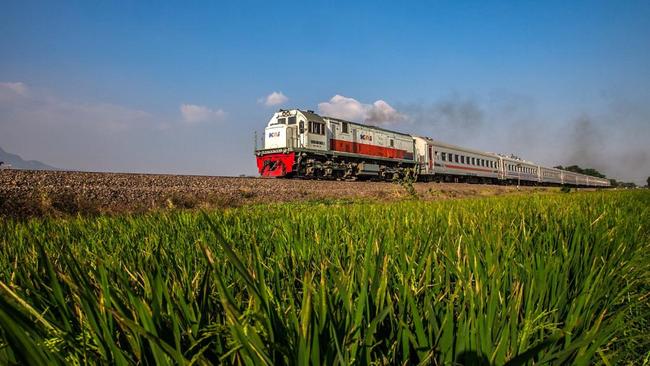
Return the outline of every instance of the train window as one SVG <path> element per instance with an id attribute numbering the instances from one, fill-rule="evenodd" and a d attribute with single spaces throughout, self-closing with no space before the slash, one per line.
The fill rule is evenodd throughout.
<path id="1" fill-rule="evenodd" d="M 286 118 L 278 118 L 278 124 L 286 124 Z"/>
<path id="2" fill-rule="evenodd" d="M 441 159 L 442 161 L 446 161 L 446 152 L 441 152 Z"/>
<path id="3" fill-rule="evenodd" d="M 347 122 L 343 122 L 342 125 L 342 132 L 345 133 L 349 133 L 349 129 L 348 125 L 349 126 Z"/>
<path id="4" fill-rule="evenodd" d="M 462 156 L 461 154 L 460 159 L 460 161 L 463 165 L 465 162 L 465 156 Z"/>
<path id="5" fill-rule="evenodd" d="M 454 160 L 457 164 L 459 161 L 459 155 L 455 154 L 454 155 Z"/>
<path id="6" fill-rule="evenodd" d="M 291 125 L 295 125 L 296 123 L 296 117 L 294 116 L 288 118 L 288 124 Z"/>
<path id="7" fill-rule="evenodd" d="M 390 139 L 390 147 L 394 147 L 394 140 L 392 139 Z"/>
<path id="8" fill-rule="evenodd" d="M 325 131 L 324 124 L 316 122 L 309 121 L 309 132 L 312 133 L 322 135 L 326 134 L 325 133 Z"/>
<path id="9" fill-rule="evenodd" d="M 475 159 L 473 156 L 471 159 L 471 163 L 472 165 L 476 165 Z"/>

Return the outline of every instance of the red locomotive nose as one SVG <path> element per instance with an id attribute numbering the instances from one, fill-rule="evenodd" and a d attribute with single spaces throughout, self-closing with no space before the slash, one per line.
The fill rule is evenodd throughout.
<path id="1" fill-rule="evenodd" d="M 257 165 L 260 175 L 266 177 L 282 177 L 290 174 L 293 170 L 293 166 L 295 159 L 295 155 L 294 151 L 289 153 L 277 153 L 260 156 L 257 157 Z"/>

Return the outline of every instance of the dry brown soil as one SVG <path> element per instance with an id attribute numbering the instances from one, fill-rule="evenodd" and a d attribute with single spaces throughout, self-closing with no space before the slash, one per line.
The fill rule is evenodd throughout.
<path id="1" fill-rule="evenodd" d="M 27 217 L 49 215 L 56 216 L 74 214 L 129 213 L 172 208 L 206 208 L 239 206 L 243 204 L 337 199 L 386 201 L 414 198 L 407 187 L 396 183 L 321 181 L 254 178 L 177 175 L 136 174 L 50 171 L 1 170 L 0 175 L 0 217 Z M 522 187 L 491 185 L 440 183 L 415 183 L 413 187 L 419 199 L 431 200 L 473 196 L 483 196 L 530 192 L 550 189 L 535 187 Z"/>

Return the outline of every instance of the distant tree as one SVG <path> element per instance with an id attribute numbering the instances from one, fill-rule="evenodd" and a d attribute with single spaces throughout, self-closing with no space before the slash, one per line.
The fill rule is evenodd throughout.
<path id="1" fill-rule="evenodd" d="M 618 187 L 618 181 L 617 183 L 616 179 L 609 179 L 610 183 L 611 186 L 614 187 Z"/>
<path id="2" fill-rule="evenodd" d="M 584 169 L 576 165 L 573 165 L 564 167 L 560 165 L 554 167 L 554 168 L 586 175 L 602 178 L 606 178 L 606 176 L 595 169 L 591 168 L 584 168 Z"/>
<path id="3" fill-rule="evenodd" d="M 620 182 L 619 184 L 618 182 L 618 187 L 626 188 L 630 189 L 631 188 L 635 188 L 638 186 L 633 182 Z"/>
<path id="4" fill-rule="evenodd" d="M 650 188 L 650 177 L 648 177 L 646 183 L 647 181 L 647 183 L 646 187 Z"/>
<path id="5" fill-rule="evenodd" d="M 602 178 L 606 178 L 606 176 L 598 171 L 592 168 L 588 168 L 583 170 L 583 174 L 585 174 L 591 176 Z"/>

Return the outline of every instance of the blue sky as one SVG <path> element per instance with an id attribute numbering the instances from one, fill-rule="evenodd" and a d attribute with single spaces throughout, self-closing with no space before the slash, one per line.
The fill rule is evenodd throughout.
<path id="1" fill-rule="evenodd" d="M 649 1 L 535 2 L 205 2 L 179 3 L 57 2 L 6 1 L 0 19 L 0 144 L 1 148 L 66 169 L 231 175 L 255 173 L 251 134 L 262 130 L 273 111 L 280 107 L 315 109 L 362 121 L 367 115 L 350 113 L 350 106 L 368 112 L 376 101 L 384 101 L 394 112 L 378 124 L 484 150 L 508 153 L 549 165 L 577 163 L 603 169 L 609 176 L 642 183 L 650 173 L 650 11 Z M 275 105 L 265 106 L 266 97 L 275 92 L 282 94 Z"/>

